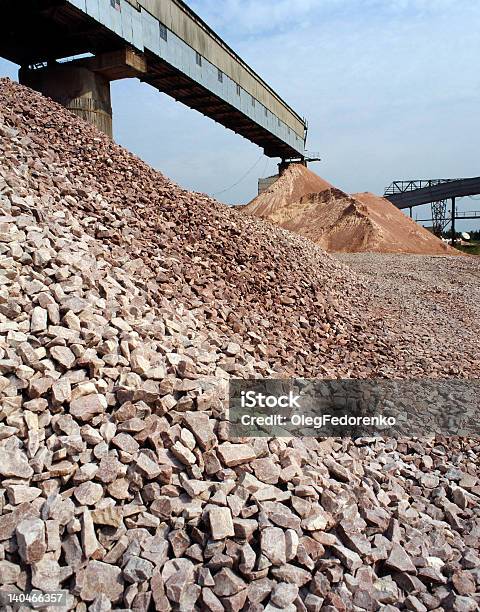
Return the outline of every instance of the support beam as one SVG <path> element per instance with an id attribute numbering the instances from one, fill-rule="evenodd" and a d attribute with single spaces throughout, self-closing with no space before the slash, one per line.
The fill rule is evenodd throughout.
<path id="1" fill-rule="evenodd" d="M 130 49 L 125 48 L 117 51 L 99 54 L 94 57 L 76 60 L 69 64 L 83 66 L 96 73 L 100 74 L 105 77 L 110 81 L 118 80 L 126 78 L 140 78 L 147 73 L 147 62 L 144 55 L 137 53 Z"/>
<path id="2" fill-rule="evenodd" d="M 451 244 L 453 248 L 455 245 L 455 220 L 456 216 L 455 203 L 456 200 L 454 196 L 451 201 L 452 202 L 451 215 L 451 227 L 452 237 Z"/>

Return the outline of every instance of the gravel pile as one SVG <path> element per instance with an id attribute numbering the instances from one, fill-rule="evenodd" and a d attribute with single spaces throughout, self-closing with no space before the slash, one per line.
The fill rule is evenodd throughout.
<path id="1" fill-rule="evenodd" d="M 66 610 L 99 612 L 111 610 L 212 611 L 419 610 L 478 610 L 480 597 L 478 441 L 433 439 L 421 441 L 305 439 L 228 439 L 224 400 L 229 378 L 282 374 L 367 376 L 399 372 L 405 376 L 423 366 L 402 352 L 402 333 L 387 328 L 368 306 L 367 282 L 311 244 L 225 208 L 206 197 L 185 192 L 55 104 L 9 81 L 0 81 L 0 553 L 0 591 L 68 590 Z M 476 363 L 461 353 L 458 367 L 461 375 L 472 375 Z M 439 357 L 429 371 L 437 373 L 443 358 Z"/>
<path id="2" fill-rule="evenodd" d="M 17 129 L 22 145 L 15 151 L 7 152 L 14 167 L 21 164 L 27 168 L 25 193 L 40 197 L 42 208 L 71 212 L 86 232 L 107 247 L 114 261 L 130 257 L 129 269 L 143 279 L 143 286 L 151 302 L 174 298 L 195 314 L 209 332 L 222 334 L 225 341 L 237 342 L 251 356 L 259 357 L 270 370 L 299 376 L 372 377 L 444 376 L 453 367 L 460 377 L 480 374 L 479 361 L 460 347 L 449 355 L 443 354 L 444 336 L 425 337 L 424 326 L 413 327 L 408 320 L 397 321 L 396 327 L 386 329 L 383 315 L 371 300 L 366 281 L 319 248 L 296 235 L 233 210 L 205 196 L 185 191 L 55 103 L 28 89 L 3 78 L 0 82 L 0 109 L 8 126 Z M 233 374 L 238 360 L 230 359 Z"/>
<path id="3" fill-rule="evenodd" d="M 28 168 L 26 192 L 40 197 L 43 206 L 60 210 L 71 210 L 86 232 L 109 248 L 113 260 L 127 256 L 131 259 L 130 269 L 143 277 L 146 291 L 154 303 L 160 296 L 178 299 L 204 322 L 205 329 L 225 336 L 263 358 L 271 368 L 283 372 L 288 369 L 307 375 L 317 375 L 320 369 L 328 374 L 369 375 L 388 363 L 393 346 L 381 338 L 381 320 L 376 324 L 380 332 L 372 339 L 374 325 L 356 303 L 357 296 L 365 289 L 354 274 L 312 244 L 306 249 L 304 240 L 280 229 L 273 231 L 270 226 L 249 218 L 207 197 L 185 191 L 82 121 L 40 95 L 4 79 L 0 84 L 0 104 L 6 123 L 28 139 L 9 154 L 14 165 L 22 163 Z"/>

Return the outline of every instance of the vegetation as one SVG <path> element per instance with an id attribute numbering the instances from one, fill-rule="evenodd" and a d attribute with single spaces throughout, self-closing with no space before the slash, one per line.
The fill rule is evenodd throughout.
<path id="1" fill-rule="evenodd" d="M 464 244 L 465 245 L 455 245 L 457 249 L 458 249 L 466 253 L 473 255 L 480 255 L 480 241 L 471 241 L 468 245 Z"/>
<path id="2" fill-rule="evenodd" d="M 466 253 L 473 255 L 480 255 L 480 230 L 472 230 L 467 232 L 470 236 L 470 240 L 467 244 L 465 240 L 463 245 L 456 243 L 455 247 L 459 250 Z M 451 230 L 448 230 L 442 233 L 442 238 L 451 239 Z M 455 237 L 458 242 L 462 240 L 461 232 L 455 232 Z"/>

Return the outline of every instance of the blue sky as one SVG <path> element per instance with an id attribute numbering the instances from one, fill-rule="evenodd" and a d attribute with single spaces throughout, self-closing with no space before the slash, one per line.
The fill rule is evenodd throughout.
<path id="1" fill-rule="evenodd" d="M 480 73 L 477 66 L 480 55 L 480 3 L 475 0 L 293 0 L 186 0 L 221 36 L 309 122 L 309 150 L 320 152 L 323 161 L 310 168 L 345 191 L 371 191 L 379 193 L 394 179 L 479 176 L 477 145 L 480 125 Z M 183 186 L 214 195 L 237 181 L 258 159 L 262 150 L 208 119 L 133 79 L 112 84 L 115 139 Z M 262 157 L 253 170 L 238 186 L 217 196 L 227 203 L 243 203 L 255 195 L 257 177 L 275 173 L 275 161 Z M 467 199 L 459 201 L 459 210 L 480 209 L 480 202 Z M 0 74 L 15 76 L 15 67 L 0 59 Z M 472 227 L 472 222 L 466 222 L 459 227 Z"/>

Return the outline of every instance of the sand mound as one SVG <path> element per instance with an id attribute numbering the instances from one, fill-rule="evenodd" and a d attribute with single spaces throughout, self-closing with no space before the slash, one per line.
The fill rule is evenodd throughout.
<path id="1" fill-rule="evenodd" d="M 248 204 L 247 212 L 262 218 L 269 218 L 269 215 L 275 212 L 278 208 L 294 204 L 301 198 L 308 194 L 312 194 L 319 193 L 333 187 L 327 182 L 301 164 L 292 164 L 269 189 L 262 193 Z"/>
<path id="2" fill-rule="evenodd" d="M 371 193 L 364 193 L 349 195 L 331 185 L 301 165 L 291 165 L 270 189 L 256 198 L 245 207 L 244 212 L 267 219 L 284 228 L 305 236 L 325 249 L 334 252 L 361 252 L 365 251 L 391 253 L 405 253 L 439 255 L 444 254 L 461 255 L 405 215 L 386 199 Z M 319 189 L 313 192 L 317 184 Z"/>
<path id="3" fill-rule="evenodd" d="M 365 205 L 369 218 L 377 227 L 381 236 L 379 242 L 379 249 L 371 249 L 383 252 L 397 252 L 402 253 L 463 255 L 460 251 L 451 248 L 427 230 L 408 217 L 388 200 L 380 196 L 367 192 L 353 194 L 353 197 Z"/>

